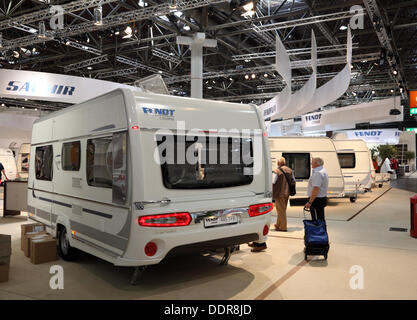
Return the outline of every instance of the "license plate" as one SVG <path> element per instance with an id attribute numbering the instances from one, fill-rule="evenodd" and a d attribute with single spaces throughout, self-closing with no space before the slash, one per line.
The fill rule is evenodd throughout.
<path id="1" fill-rule="evenodd" d="M 233 214 L 234 215 L 229 215 L 217 217 L 213 216 L 204 218 L 204 224 L 205 228 L 215 227 L 224 225 L 237 224 L 239 221 L 239 215 Z"/>

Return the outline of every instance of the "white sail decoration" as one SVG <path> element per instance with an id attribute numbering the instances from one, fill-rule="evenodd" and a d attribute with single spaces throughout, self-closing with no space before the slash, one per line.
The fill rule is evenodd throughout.
<path id="1" fill-rule="evenodd" d="M 352 50 L 352 40 L 350 27 L 349 26 L 348 31 L 347 42 L 347 63 L 343 70 L 336 75 L 335 77 L 319 88 L 315 92 L 312 98 L 309 103 L 302 108 L 298 110 L 296 115 L 299 115 L 314 111 L 336 100 L 344 94 L 349 87 L 351 76 Z"/>
<path id="2" fill-rule="evenodd" d="M 291 95 L 291 78 L 292 76 L 291 71 L 290 60 L 287 52 L 283 44 L 277 35 L 276 42 L 276 68 L 277 72 L 281 75 L 286 85 L 284 89 L 276 96 L 270 100 L 260 106 L 264 114 L 264 118 L 273 118 L 278 113 L 282 112 L 287 106 L 290 101 Z"/>
<path id="3" fill-rule="evenodd" d="M 281 117 L 284 119 L 288 118 L 292 118 L 300 114 L 300 110 L 308 106 L 312 99 L 315 93 L 317 84 L 317 47 L 315 35 L 312 29 L 311 48 L 311 61 L 312 73 L 309 79 L 300 90 L 291 95 L 290 101 L 286 108 L 282 112 L 277 114 L 275 118 Z"/>

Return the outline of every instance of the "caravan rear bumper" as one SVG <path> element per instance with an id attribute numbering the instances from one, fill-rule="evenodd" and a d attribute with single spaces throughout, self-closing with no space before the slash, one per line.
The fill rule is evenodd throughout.
<path id="1" fill-rule="evenodd" d="M 202 252 L 206 252 L 217 249 L 229 247 L 246 243 L 259 240 L 259 235 L 256 233 L 242 235 L 224 238 L 188 244 L 178 246 L 171 249 L 164 258 L 174 256 L 183 255 Z M 114 263 L 114 265 L 121 266 L 140 266 L 151 265 L 159 263 L 163 259 L 152 259 L 140 260 L 128 259 L 119 257 Z"/>

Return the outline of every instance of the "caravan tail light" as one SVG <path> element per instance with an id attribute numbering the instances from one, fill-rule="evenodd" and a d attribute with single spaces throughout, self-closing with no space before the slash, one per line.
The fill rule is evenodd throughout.
<path id="1" fill-rule="evenodd" d="M 154 215 L 139 217 L 138 222 L 140 226 L 151 227 L 174 227 L 185 226 L 189 225 L 191 221 L 191 215 L 187 212 L 182 213 L 174 213 L 168 214 Z"/>
<path id="2" fill-rule="evenodd" d="M 265 225 L 263 231 L 263 235 L 266 236 L 268 234 L 269 230 L 269 226 L 267 225 Z"/>
<path id="3" fill-rule="evenodd" d="M 256 216 L 263 215 L 273 210 L 273 204 L 271 203 L 264 203 L 266 204 L 261 204 L 251 205 L 248 212 L 250 217 L 254 217 Z"/>

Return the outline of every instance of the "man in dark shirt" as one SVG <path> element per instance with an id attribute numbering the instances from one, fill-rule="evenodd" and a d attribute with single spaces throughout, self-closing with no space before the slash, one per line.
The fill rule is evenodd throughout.
<path id="1" fill-rule="evenodd" d="M 5 172 L 4 167 L 0 161 L 0 183 L 2 180 L 2 173 L 7 181 L 8 180 L 7 176 Z"/>

